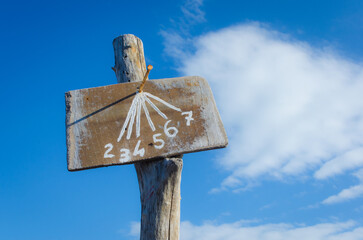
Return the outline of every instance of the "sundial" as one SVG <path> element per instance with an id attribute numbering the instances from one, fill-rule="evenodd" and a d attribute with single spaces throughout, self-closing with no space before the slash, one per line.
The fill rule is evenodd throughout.
<path id="1" fill-rule="evenodd" d="M 221 148 L 227 146 L 227 138 L 210 88 L 207 81 L 200 77 L 193 76 L 176 78 L 153 80 L 148 81 L 140 87 L 141 82 L 123 83 L 100 87 L 70 91 L 66 93 L 66 114 L 68 157 L 68 169 L 72 171 L 98 167 L 122 164 L 128 164 L 140 161 L 211 149 Z"/>

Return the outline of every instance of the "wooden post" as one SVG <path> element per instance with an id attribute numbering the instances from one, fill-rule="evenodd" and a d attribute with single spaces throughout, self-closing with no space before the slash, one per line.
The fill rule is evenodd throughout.
<path id="1" fill-rule="evenodd" d="M 141 225 L 140 240 L 179 240 L 180 216 L 180 191 L 181 175 L 183 162 L 181 156 L 171 158 L 164 158 L 154 161 L 134 163 L 136 170 L 140 189 L 141 209 Z M 127 34 L 118 37 L 114 39 L 113 43 L 115 58 L 115 67 L 112 69 L 115 71 L 118 83 L 142 81 L 146 71 L 146 67 L 142 41 L 134 35 Z"/>

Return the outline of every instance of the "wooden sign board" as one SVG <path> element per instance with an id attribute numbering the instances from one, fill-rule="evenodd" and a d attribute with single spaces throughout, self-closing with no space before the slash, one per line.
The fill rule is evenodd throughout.
<path id="1" fill-rule="evenodd" d="M 225 147 L 228 142 L 211 90 L 206 80 L 200 77 L 183 77 L 176 78 L 147 81 L 142 93 L 137 92 L 140 82 L 127 83 L 71 91 L 66 93 L 66 121 L 68 170 L 73 171 L 105 166 L 133 163 L 137 161 L 170 156 L 186 153 Z"/>

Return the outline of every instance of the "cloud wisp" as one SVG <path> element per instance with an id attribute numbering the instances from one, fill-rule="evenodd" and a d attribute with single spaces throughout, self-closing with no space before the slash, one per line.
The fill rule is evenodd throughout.
<path id="1" fill-rule="evenodd" d="M 215 225 L 207 223 L 200 226 L 196 226 L 189 222 L 182 222 L 181 227 L 181 239 L 186 240 L 197 239 L 202 240 L 206 239 L 211 240 L 237 240 L 247 238 L 250 240 L 285 240 L 290 239 L 299 240 L 303 240 L 307 239 L 312 240 L 336 240 L 340 239 L 349 240 L 360 240 L 363 233 L 363 227 L 356 227 L 356 224 L 352 221 L 337 223 L 327 223 L 308 226 L 300 226 L 289 224 L 268 224 L 253 226 L 244 225 L 244 221 L 229 224 Z"/>
<path id="2" fill-rule="evenodd" d="M 166 29 L 160 31 L 160 33 L 163 38 L 163 44 L 168 47 L 164 49 L 166 54 L 176 60 L 180 58 L 185 58 L 187 57 L 185 49 L 189 48 L 192 44 L 192 39 L 190 31 L 195 26 L 202 23 L 206 22 L 205 13 L 202 9 L 203 4 L 203 0 L 185 0 L 183 5 L 180 8 L 182 14 L 180 18 L 176 21 L 172 21 L 171 23 L 174 27 Z"/>
<path id="3" fill-rule="evenodd" d="M 331 196 L 321 202 L 324 204 L 334 204 L 343 202 L 363 196 L 363 169 L 361 169 L 354 174 L 360 181 L 360 183 L 359 184 L 348 188 L 343 190 L 336 195 Z"/>
<path id="4" fill-rule="evenodd" d="M 358 226 L 354 221 L 331 223 L 323 223 L 309 226 L 288 224 L 283 223 L 277 224 L 270 224 L 252 225 L 248 224 L 248 221 L 240 221 L 228 224 L 224 224 L 218 225 L 210 223 L 205 223 L 201 225 L 195 225 L 188 221 L 181 222 L 180 240 L 192 240 L 196 239 L 201 240 L 238 240 L 242 239 L 257 240 L 285 240 L 289 239 L 300 240 L 338 240 L 342 239 L 347 240 L 360 240 L 363 234 L 363 227 Z M 130 235 L 138 239 L 139 231 L 134 230 L 139 227 L 139 223 L 133 223 L 131 228 Z"/>
<path id="5" fill-rule="evenodd" d="M 205 16 L 205 12 L 201 10 L 201 8 L 203 4 L 203 0 L 186 0 L 184 4 L 181 8 L 184 18 L 186 22 L 188 25 L 201 23 L 206 21 Z"/>
<path id="6" fill-rule="evenodd" d="M 357 169 L 359 167 L 363 167 L 363 147 L 359 147 L 352 150 L 342 154 L 328 161 L 321 166 L 319 170 L 315 172 L 314 176 L 318 179 L 324 179 L 337 175 L 341 174 L 345 172 L 353 169 Z"/>
<path id="7" fill-rule="evenodd" d="M 258 23 L 249 23 L 230 27 L 187 40 L 172 34 L 164 36 L 173 39 L 166 46 L 166 52 L 179 63 L 181 75 L 199 75 L 205 77 L 210 83 L 228 134 L 230 145 L 216 161 L 231 174 L 221 183 L 220 189 L 242 189 L 248 181 L 260 179 L 265 176 L 279 179 L 309 175 L 320 180 L 340 174 L 346 174 L 363 166 L 362 148 L 363 144 L 363 101 L 359 101 L 363 90 L 363 66 L 348 60 L 328 50 L 314 48 L 306 43 L 294 40 L 283 34 L 272 30 Z"/>

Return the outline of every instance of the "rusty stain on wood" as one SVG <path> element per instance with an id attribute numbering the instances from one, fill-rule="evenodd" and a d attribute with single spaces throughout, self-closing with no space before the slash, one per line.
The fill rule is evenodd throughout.
<path id="1" fill-rule="evenodd" d="M 224 147 L 227 145 L 227 137 L 213 98 L 213 95 L 207 81 L 200 77 L 184 77 L 147 81 L 145 85 L 144 91 L 149 94 L 149 101 L 145 100 L 146 112 L 141 103 L 135 106 L 135 113 L 131 116 L 128 124 L 124 125 L 126 119 L 133 101 L 139 93 L 136 91 L 141 82 L 133 82 L 71 91 L 66 93 L 66 116 L 68 169 L 72 171 L 105 166 L 134 163 L 138 161 L 164 157 L 174 156 L 180 154 Z M 120 139 L 121 131 L 125 125 L 124 133 Z M 148 122 L 147 111 L 150 118 Z M 139 137 L 137 135 L 139 125 Z"/>

